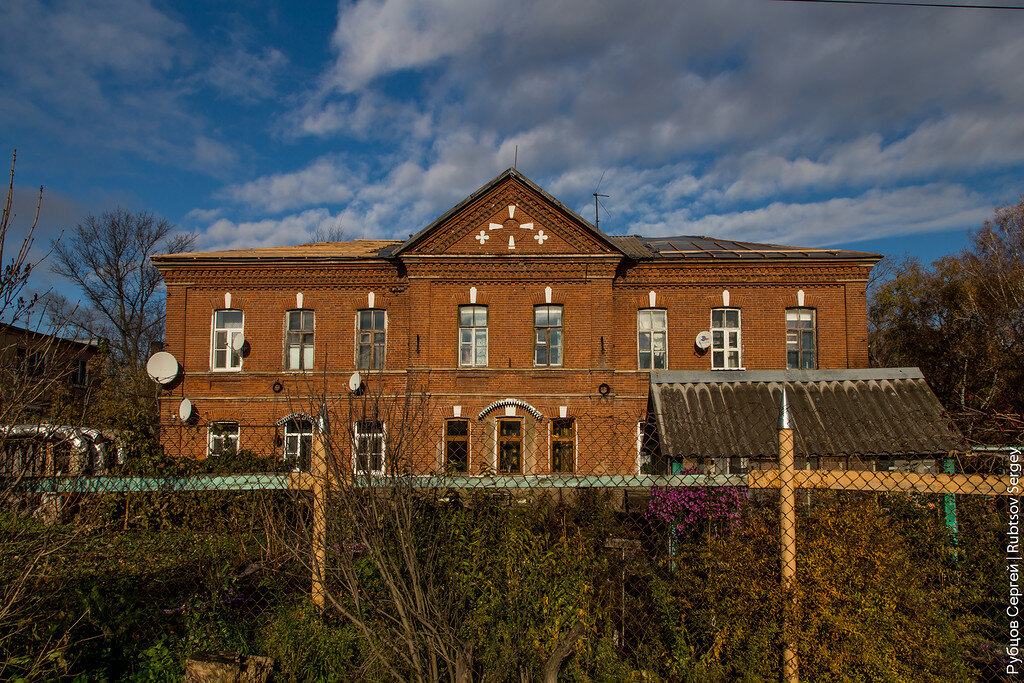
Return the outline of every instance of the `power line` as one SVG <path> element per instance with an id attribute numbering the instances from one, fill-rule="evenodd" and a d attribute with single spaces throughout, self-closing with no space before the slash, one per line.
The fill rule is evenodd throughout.
<path id="1" fill-rule="evenodd" d="M 839 4 L 878 5 L 928 7 L 951 8 L 983 9 L 1004 10 L 1024 10 L 1024 6 L 998 5 L 961 4 L 947 3 L 915 2 L 904 2 L 884 0 L 772 0 L 782 2 L 826 3 Z"/>

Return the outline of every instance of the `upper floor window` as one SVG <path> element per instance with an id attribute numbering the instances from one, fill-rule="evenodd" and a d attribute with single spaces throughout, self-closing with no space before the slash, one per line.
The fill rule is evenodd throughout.
<path id="1" fill-rule="evenodd" d="M 357 369 L 383 369 L 385 359 L 387 312 L 383 309 L 367 309 L 357 312 Z"/>
<path id="2" fill-rule="evenodd" d="M 738 369 L 742 367 L 741 360 L 741 332 L 740 309 L 732 308 L 712 308 L 711 321 L 712 345 L 712 369 Z"/>
<path id="3" fill-rule="evenodd" d="M 215 370 L 220 369 L 235 370 L 240 369 L 242 360 L 240 351 L 235 349 L 234 339 L 243 334 L 243 311 L 236 309 L 223 309 L 214 311 L 212 350 L 212 366 Z"/>
<path id="4" fill-rule="evenodd" d="M 25 347 L 18 346 L 16 349 L 16 361 L 18 369 L 23 379 L 31 379 L 40 377 L 46 372 L 46 354 L 42 351 L 30 351 Z"/>
<path id="5" fill-rule="evenodd" d="M 551 423 L 551 465 L 553 473 L 573 473 L 575 466 L 575 420 L 571 418 L 552 418 Z"/>
<path id="6" fill-rule="evenodd" d="M 385 423 L 377 420 L 360 420 L 353 423 L 353 466 L 355 474 L 383 474 L 385 469 L 386 446 L 385 441 Z"/>
<path id="7" fill-rule="evenodd" d="M 486 367 L 488 363 L 488 308 L 484 306 L 472 306 L 459 306 L 459 365 L 463 367 Z"/>
<path id="8" fill-rule="evenodd" d="M 239 427 L 237 422 L 214 422 L 209 425 L 208 434 L 208 456 L 234 455 L 238 451 Z"/>
<path id="9" fill-rule="evenodd" d="M 816 311 L 811 308 L 792 308 L 786 310 L 786 335 L 787 369 L 816 369 Z"/>
<path id="10" fill-rule="evenodd" d="M 314 434 L 314 428 L 311 420 L 300 418 L 288 419 L 284 424 L 284 441 L 282 453 L 283 459 L 292 466 L 294 471 L 308 471 L 310 466 Z"/>
<path id="11" fill-rule="evenodd" d="M 637 329 L 638 333 L 638 367 L 642 370 L 667 368 L 667 312 L 663 309 L 640 309 L 638 313 Z"/>
<path id="12" fill-rule="evenodd" d="M 445 472 L 464 473 L 468 471 L 469 453 L 469 421 L 464 419 L 450 419 L 445 422 Z"/>
<path id="13" fill-rule="evenodd" d="M 541 305 L 535 307 L 535 366 L 550 367 L 561 366 L 563 361 L 563 310 L 561 305 Z"/>
<path id="14" fill-rule="evenodd" d="M 286 370 L 309 370 L 313 369 L 314 347 L 314 312 L 310 310 L 296 310 L 287 312 L 286 351 Z"/>
<path id="15" fill-rule="evenodd" d="M 87 386 L 89 381 L 88 362 L 86 359 L 76 359 L 70 378 L 72 385 L 76 387 L 82 387 Z"/>

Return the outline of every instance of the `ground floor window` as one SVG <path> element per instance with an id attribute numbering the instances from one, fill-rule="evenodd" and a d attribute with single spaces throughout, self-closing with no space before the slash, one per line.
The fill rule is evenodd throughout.
<path id="1" fill-rule="evenodd" d="M 499 419 L 498 424 L 498 474 L 518 474 L 522 472 L 522 421 L 518 419 Z"/>
<path id="2" fill-rule="evenodd" d="M 285 461 L 291 465 L 294 471 L 309 471 L 313 440 L 313 425 L 310 420 L 302 419 L 291 419 L 284 423 L 284 444 L 282 456 Z"/>
<path id="3" fill-rule="evenodd" d="M 208 432 L 208 455 L 212 456 L 233 455 L 237 453 L 239 432 L 239 427 L 237 422 L 215 422 L 210 424 Z"/>
<path id="4" fill-rule="evenodd" d="M 553 418 L 551 422 L 551 459 L 552 473 L 573 473 L 575 468 L 575 440 L 576 435 L 574 418 Z"/>
<path id="5" fill-rule="evenodd" d="M 377 420 L 360 420 L 353 423 L 353 468 L 356 474 L 383 474 L 385 466 L 385 423 Z"/>
<path id="6" fill-rule="evenodd" d="M 464 473 L 468 472 L 469 438 L 469 425 L 468 420 L 460 419 L 450 419 L 445 422 L 445 459 L 444 470 L 449 473 Z"/>

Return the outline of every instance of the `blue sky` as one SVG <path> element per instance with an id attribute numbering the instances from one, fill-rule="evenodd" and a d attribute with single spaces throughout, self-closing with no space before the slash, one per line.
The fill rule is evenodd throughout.
<path id="1" fill-rule="evenodd" d="M 33 187 L 46 186 L 40 230 L 43 242 L 86 215 L 117 206 L 150 210 L 195 233 L 202 249 L 302 243 L 318 228 L 341 227 L 349 237 L 401 237 L 413 233 L 508 166 L 518 146 L 518 168 L 590 220 L 597 180 L 607 197 L 600 227 L 614 234 L 694 234 L 811 246 L 834 245 L 893 254 L 907 252 L 928 260 L 960 248 L 997 205 L 1017 202 L 1024 189 L 1024 12 L 791 3 L 754 0 L 619 1 L 373 0 L 327 4 L 252 2 L 163 3 L 140 0 L 0 0 L 0 152 L 18 151 L 16 209 L 23 227 L 33 207 Z"/>

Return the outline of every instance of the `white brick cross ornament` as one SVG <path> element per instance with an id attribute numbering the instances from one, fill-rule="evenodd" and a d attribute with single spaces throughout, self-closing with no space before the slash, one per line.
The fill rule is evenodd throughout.
<path id="1" fill-rule="evenodd" d="M 542 246 L 545 240 L 549 239 L 550 236 L 545 234 L 541 228 L 535 236 L 534 234 L 534 239 L 538 241 L 538 244 Z"/>
<path id="2" fill-rule="evenodd" d="M 485 230 L 481 230 L 479 234 L 474 237 L 480 242 L 482 246 L 490 237 Z"/>

